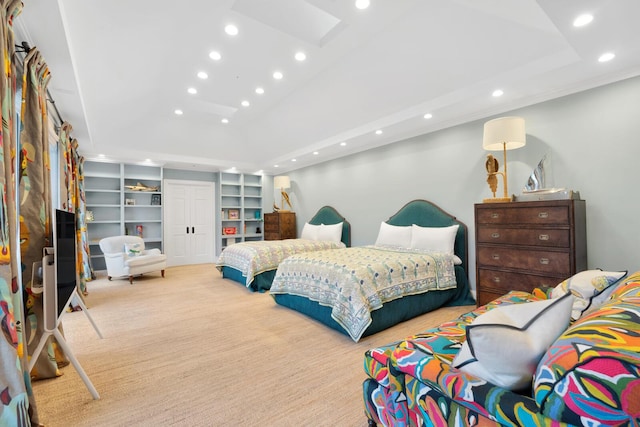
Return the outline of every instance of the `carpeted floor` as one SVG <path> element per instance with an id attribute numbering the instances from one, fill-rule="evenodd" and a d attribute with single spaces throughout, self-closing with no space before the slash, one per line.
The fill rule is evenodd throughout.
<path id="1" fill-rule="evenodd" d="M 66 426 L 365 426 L 361 384 L 365 377 L 362 367 L 364 351 L 439 324 L 473 308 L 469 306 L 444 308 L 408 321 L 355 343 L 348 337 L 330 329 L 298 313 L 276 305 L 268 294 L 251 293 L 240 284 L 222 278 L 212 264 L 169 268 L 164 279 L 158 274 L 148 274 L 135 280 L 132 286 L 125 280 L 107 281 L 103 275 L 88 284 L 89 292 L 86 302 L 105 339 L 100 340 L 83 312 L 65 313 L 63 324 L 67 341 L 101 397 L 94 401 L 72 364 L 62 369 L 63 375 L 58 378 L 33 382 L 40 422 L 49 427 Z"/>

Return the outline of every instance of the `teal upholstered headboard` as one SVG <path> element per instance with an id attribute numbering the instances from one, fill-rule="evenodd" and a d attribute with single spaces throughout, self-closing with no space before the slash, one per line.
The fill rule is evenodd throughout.
<path id="1" fill-rule="evenodd" d="M 313 225 L 317 225 L 324 224 L 329 225 L 343 222 L 341 241 L 348 247 L 351 247 L 350 240 L 350 223 L 331 206 L 324 206 L 318 210 L 318 211 L 308 222 Z"/>
<path id="2" fill-rule="evenodd" d="M 462 261 L 462 266 L 466 272 L 468 268 L 467 237 L 467 226 L 463 223 L 434 204 L 425 200 L 414 200 L 408 203 L 386 221 L 389 225 L 404 226 L 409 226 L 413 224 L 424 227 L 444 227 L 459 224 L 454 246 L 454 252 Z"/>

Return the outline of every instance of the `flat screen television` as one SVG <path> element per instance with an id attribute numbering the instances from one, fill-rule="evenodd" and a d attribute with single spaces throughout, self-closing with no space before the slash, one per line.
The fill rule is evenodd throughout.
<path id="1" fill-rule="evenodd" d="M 43 303 L 45 330 L 52 330 L 56 328 L 60 317 L 69 305 L 77 285 L 76 236 L 75 213 L 55 209 L 53 217 L 53 248 L 45 248 L 43 259 L 43 284 L 44 288 Z"/>

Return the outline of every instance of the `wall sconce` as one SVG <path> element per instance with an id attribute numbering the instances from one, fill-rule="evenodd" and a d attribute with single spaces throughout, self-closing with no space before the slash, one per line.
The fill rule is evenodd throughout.
<path id="1" fill-rule="evenodd" d="M 489 154 L 485 164 L 488 175 L 487 180 L 494 197 L 482 201 L 486 203 L 495 202 L 508 202 L 512 201 L 512 197 L 508 195 L 508 184 L 506 151 L 508 150 L 520 148 L 526 145 L 525 120 L 520 117 L 503 117 L 488 121 L 484 124 L 483 141 L 483 149 L 490 151 L 503 151 L 503 168 L 504 172 L 499 172 L 499 164 L 497 159 L 493 155 Z M 497 175 L 502 175 L 503 179 L 504 192 L 503 197 L 496 197 L 498 181 Z"/>
<path id="2" fill-rule="evenodd" d="M 291 205 L 289 197 L 285 189 L 290 188 L 290 178 L 287 176 L 275 176 L 274 179 L 274 188 L 280 188 L 282 200 L 281 198 L 281 206 L 279 209 L 274 203 L 274 211 L 289 212 L 289 210 L 284 210 L 285 201 L 291 210 L 293 205 Z"/>

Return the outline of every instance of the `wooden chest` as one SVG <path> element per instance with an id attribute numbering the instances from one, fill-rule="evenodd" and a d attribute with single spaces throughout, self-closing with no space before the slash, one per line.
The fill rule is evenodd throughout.
<path id="1" fill-rule="evenodd" d="M 276 212 L 272 213 L 264 213 L 264 240 L 274 240 L 291 239 L 296 238 L 296 219 L 295 212 Z"/>
<path id="2" fill-rule="evenodd" d="M 555 200 L 547 201 L 475 204 L 476 253 L 476 285 L 478 305 L 483 305 L 511 290 L 520 290 L 530 292 L 534 287 L 544 285 L 553 287 L 565 279 L 578 272 L 587 269 L 586 224 L 585 202 L 581 200 Z"/>

